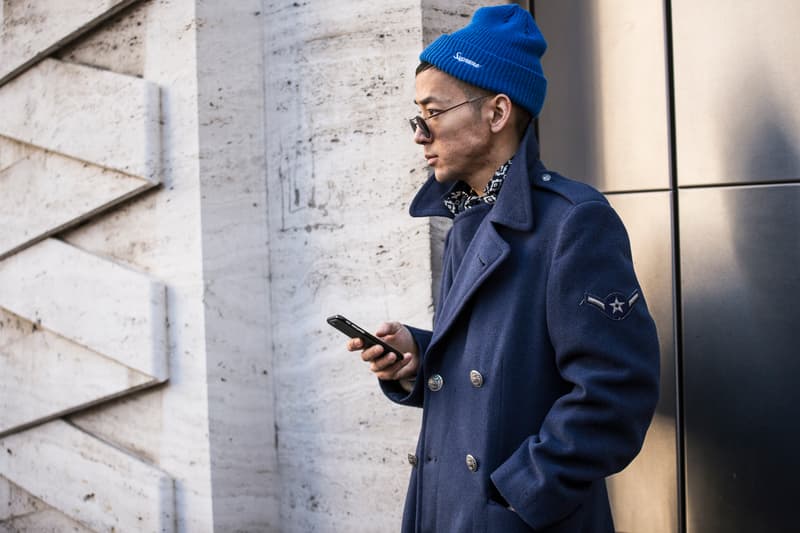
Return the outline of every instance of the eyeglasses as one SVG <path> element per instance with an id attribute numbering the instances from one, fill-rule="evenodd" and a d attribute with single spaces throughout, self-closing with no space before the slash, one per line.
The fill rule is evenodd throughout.
<path id="1" fill-rule="evenodd" d="M 424 118 L 418 115 L 417 116 L 409 120 L 412 131 L 416 133 L 418 127 L 422 133 L 426 138 L 431 138 L 431 132 Z M 491 95 L 482 95 L 465 101 L 440 111 L 434 113 L 429 116 L 428 120 L 439 116 L 449 111 L 470 103 L 474 102 L 487 97 Z"/>

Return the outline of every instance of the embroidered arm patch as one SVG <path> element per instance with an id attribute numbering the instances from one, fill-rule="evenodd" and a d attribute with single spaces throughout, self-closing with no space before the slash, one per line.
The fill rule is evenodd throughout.
<path id="1" fill-rule="evenodd" d="M 614 320 L 624 320 L 630 313 L 632 308 L 640 300 L 640 293 L 638 289 L 630 295 L 626 297 L 623 293 L 614 291 L 604 298 L 600 298 L 589 293 L 585 293 L 584 297 L 580 305 L 588 304 L 601 312 L 608 318 Z"/>

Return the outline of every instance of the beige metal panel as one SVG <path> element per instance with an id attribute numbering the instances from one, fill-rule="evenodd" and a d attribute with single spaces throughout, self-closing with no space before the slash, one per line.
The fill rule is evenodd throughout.
<path id="1" fill-rule="evenodd" d="M 660 397 L 655 416 L 648 431 L 642 451 L 625 471 L 607 480 L 616 530 L 622 532 L 676 533 L 678 529 L 678 510 L 676 428 L 676 387 L 674 325 L 674 302 L 673 259 L 671 193 L 666 191 L 608 195 L 609 199 L 625 224 L 630 237 L 635 268 L 650 311 L 656 323 L 660 342 L 661 360 Z"/>
<path id="2" fill-rule="evenodd" d="M 733 2 L 722 0 L 673 0 L 672 5 L 674 49 L 674 69 L 677 165 L 679 185 L 743 183 L 800 179 L 800 72 L 797 61 L 797 51 L 800 47 L 800 3 L 795 0 L 740 0 Z"/>
<path id="3" fill-rule="evenodd" d="M 796 423 L 800 392 L 796 382 L 800 372 L 797 339 L 800 292 L 800 183 L 763 186 L 703 187 L 680 190 L 680 225 L 683 369 L 683 409 L 685 457 L 686 532 L 690 533 L 783 532 L 797 532 L 797 481 L 800 426 Z"/>
<path id="4" fill-rule="evenodd" d="M 548 81 L 548 92 L 539 122 L 543 161 L 550 167 L 571 177 L 587 182 L 604 191 L 619 191 L 665 189 L 670 187 L 669 131 L 664 19 L 662 2 L 633 0 L 541 0 L 534 3 L 536 19 L 548 43 L 548 49 L 543 58 L 543 68 Z"/>

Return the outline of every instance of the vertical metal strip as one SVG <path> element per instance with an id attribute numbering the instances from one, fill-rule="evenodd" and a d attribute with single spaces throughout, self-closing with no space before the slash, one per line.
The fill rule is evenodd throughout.
<path id="1" fill-rule="evenodd" d="M 673 281 L 673 296 L 674 307 L 673 312 L 675 360 L 676 398 L 676 421 L 677 479 L 678 525 L 679 533 L 685 533 L 687 527 L 686 510 L 684 410 L 683 393 L 684 389 L 683 376 L 683 338 L 681 278 L 679 196 L 677 169 L 677 160 L 674 65 L 672 16 L 672 0 L 664 0 L 664 8 L 666 71 L 668 106 L 669 148 L 672 215 Z"/>
<path id="2" fill-rule="evenodd" d="M 515 3 L 519 5 L 524 9 L 530 11 L 532 15 L 533 13 L 533 0 L 511 0 L 511 3 Z"/>
<path id="3" fill-rule="evenodd" d="M 534 19 L 536 19 L 535 6 L 535 0 L 529 0 L 524 2 L 518 2 L 530 12 Z M 537 141 L 541 143 L 539 128 L 539 121 L 538 117 L 532 117 L 532 124 Z"/>

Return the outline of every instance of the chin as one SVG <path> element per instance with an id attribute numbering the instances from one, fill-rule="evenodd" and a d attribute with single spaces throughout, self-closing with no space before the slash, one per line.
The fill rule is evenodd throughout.
<path id="1" fill-rule="evenodd" d="M 448 183 L 454 181 L 454 179 L 446 173 L 444 173 L 434 170 L 434 177 L 437 182 L 442 183 Z"/>

